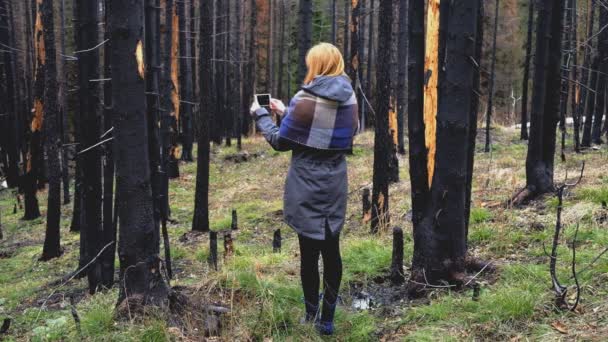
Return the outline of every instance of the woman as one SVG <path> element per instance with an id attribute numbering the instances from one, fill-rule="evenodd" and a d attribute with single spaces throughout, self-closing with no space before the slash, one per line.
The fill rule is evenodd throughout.
<path id="1" fill-rule="evenodd" d="M 357 101 L 349 79 L 344 73 L 344 60 L 339 50 L 331 44 L 322 43 L 311 48 L 306 57 L 308 72 L 301 90 L 293 97 L 287 110 L 281 101 L 272 98 L 271 110 L 284 116 L 280 128 L 275 125 L 267 110 L 254 103 L 251 108 L 251 113 L 255 120 L 258 128 L 272 147 L 279 151 L 292 151 L 292 159 L 285 186 L 284 199 L 284 220 L 298 233 L 301 259 L 301 278 L 304 295 L 306 314 L 305 321 L 313 323 L 321 334 L 332 335 L 334 330 L 333 321 L 342 274 L 342 264 L 339 246 L 339 235 L 344 224 L 347 200 L 347 167 L 345 155 L 352 147 L 353 137 L 358 130 Z M 324 270 L 323 278 L 324 290 L 322 310 L 319 318 L 319 273 L 318 264 L 319 254 L 323 259 Z"/>

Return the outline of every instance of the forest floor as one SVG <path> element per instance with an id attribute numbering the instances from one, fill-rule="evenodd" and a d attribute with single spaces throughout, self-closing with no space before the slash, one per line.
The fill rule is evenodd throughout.
<path id="1" fill-rule="evenodd" d="M 349 162 L 350 197 L 346 224 L 342 237 L 344 276 L 337 316 L 337 335 L 331 338 L 343 341 L 388 340 L 432 341 L 489 340 L 608 340 L 608 254 L 585 269 L 608 244 L 608 210 L 600 204 L 608 199 L 608 151 L 605 147 L 578 155 L 568 152 L 566 163 L 556 157 L 556 182 L 563 182 L 567 169 L 571 178 L 576 178 L 583 160 L 587 162 L 583 180 L 565 196 L 563 217 L 564 231 L 558 250 L 557 271 L 561 283 L 571 285 L 572 248 L 576 226 L 580 223 L 576 245 L 576 260 L 582 292 L 580 306 L 576 312 L 561 311 L 555 308 L 549 269 L 549 259 L 542 248 L 550 248 L 555 225 L 557 202 L 554 196 L 547 196 L 523 208 L 509 208 L 499 205 L 524 186 L 526 145 L 519 140 L 516 129 L 498 128 L 493 131 L 495 144 L 492 153 L 478 153 L 476 158 L 469 244 L 471 254 L 499 266 L 495 275 L 482 274 L 477 278 L 482 289 L 477 300 L 472 300 L 473 290 L 458 292 L 438 288 L 425 300 L 407 301 L 402 287 L 394 288 L 384 281 L 391 259 L 391 235 L 388 229 L 373 237 L 361 217 L 361 190 L 372 182 L 373 134 L 367 133 L 359 137 Z M 281 221 L 283 183 L 289 162 L 289 154 L 271 151 L 261 138 L 244 139 L 244 150 L 260 156 L 239 164 L 225 158 L 236 152 L 235 148 L 215 148 L 212 156 L 210 201 L 211 225 L 214 230 L 230 228 L 232 207 L 238 210 L 239 230 L 233 234 L 235 254 L 225 259 L 220 256 L 219 271 L 212 270 L 207 263 L 209 244 L 207 235 L 189 233 L 192 219 L 196 163 L 181 164 L 181 178 L 171 181 L 170 198 L 173 222 L 169 227 L 175 277 L 171 282 L 201 305 L 211 303 L 229 308 L 231 312 L 221 317 L 221 335 L 211 340 L 322 340 L 311 327 L 299 324 L 303 311 L 296 235 Z M 116 288 L 90 297 L 85 279 L 52 284 L 76 269 L 78 264 L 78 233 L 69 233 L 72 205 L 62 207 L 62 257 L 46 262 L 39 262 L 46 220 L 21 221 L 22 211 L 13 212 L 15 200 L 11 192 L 4 190 L 0 196 L 4 240 L 0 242 L 0 320 L 10 316 L 13 321 L 8 333 L 0 339 L 47 341 L 57 340 L 126 341 L 202 340 L 205 329 L 195 313 L 179 319 L 168 319 L 163 312 L 153 312 L 142 319 L 115 319 Z M 405 234 L 405 262 L 408 267 L 413 248 L 411 223 L 408 219 L 410 200 L 407 158 L 401 158 L 401 182 L 390 186 L 391 226 L 403 227 Z M 282 253 L 272 253 L 272 232 L 278 228 L 284 233 Z M 81 321 L 79 333 L 71 314 L 71 296 Z M 39 193 L 42 215 L 46 214 L 46 192 Z"/>

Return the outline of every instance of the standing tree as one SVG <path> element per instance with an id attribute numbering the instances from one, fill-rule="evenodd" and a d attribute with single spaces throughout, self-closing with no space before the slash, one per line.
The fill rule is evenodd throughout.
<path id="1" fill-rule="evenodd" d="M 398 42 L 398 64 L 397 110 L 398 132 L 398 152 L 403 155 L 405 153 L 404 130 L 405 132 L 404 121 L 407 105 L 407 81 L 408 51 L 408 0 L 399 0 L 399 19 Z"/>
<path id="2" fill-rule="evenodd" d="M 441 15 L 447 16 L 438 26 L 439 10 L 439 1 L 431 1 L 428 8 L 426 56 L 435 55 L 445 49 L 445 59 L 441 59 L 441 72 L 438 78 L 439 95 L 435 112 L 428 113 L 423 105 L 424 63 L 424 0 L 410 0 L 410 38 L 409 103 L 410 168 L 414 232 L 414 250 L 410 295 L 417 294 L 423 284 L 436 284 L 443 281 L 462 285 L 465 270 L 467 219 L 467 198 L 471 185 L 468 175 L 473 172 L 472 167 L 474 149 L 470 146 L 475 130 L 471 128 L 472 120 L 476 120 L 475 88 L 478 84 L 477 65 L 472 61 L 477 60 L 479 52 L 479 0 L 466 0 L 453 2 L 441 7 Z M 450 34 L 441 38 L 439 46 L 431 42 L 440 30 Z M 437 131 L 425 135 L 425 127 L 436 121 Z M 426 150 L 425 141 L 436 146 L 436 156 Z"/>
<path id="3" fill-rule="evenodd" d="M 112 39 L 112 87 L 115 158 L 116 166 L 116 191 L 120 202 L 118 215 L 120 223 L 118 254 L 120 262 L 120 289 L 119 302 L 134 300 L 144 304 L 166 305 L 169 290 L 160 273 L 159 244 L 159 231 L 154 219 L 152 190 L 151 189 L 150 165 L 147 130 L 146 100 L 144 76 L 145 69 L 143 56 L 144 14 L 144 0 L 111 0 L 111 11 L 109 25 L 110 35 Z"/>
<path id="4" fill-rule="evenodd" d="M 528 92 L 530 68 L 530 63 L 532 55 L 533 23 L 534 25 L 534 7 L 535 1 L 530 1 L 528 4 L 528 23 L 526 43 L 526 53 L 524 63 L 524 69 L 522 89 L 522 94 L 521 125 L 520 140 L 528 140 Z"/>
<path id="5" fill-rule="evenodd" d="M 298 40 L 298 65 L 296 82 L 297 86 L 301 85 L 305 77 L 307 69 L 305 61 L 306 55 L 312 44 L 312 34 L 313 4 L 313 0 L 299 0 L 299 11 L 298 15 L 299 21 L 297 42 Z"/>
<path id="6" fill-rule="evenodd" d="M 591 137 L 592 143 L 598 145 L 603 143 L 601 136 L 602 123 L 605 111 L 606 93 L 608 78 L 606 75 L 608 72 L 608 67 L 606 60 L 608 57 L 608 30 L 602 28 L 608 26 L 608 9 L 602 5 L 599 10 L 599 25 L 600 29 L 598 39 L 598 57 L 600 62 L 600 66 L 597 77 L 596 100 Z"/>
<path id="7" fill-rule="evenodd" d="M 42 146 L 42 130 L 44 111 L 43 101 L 45 84 L 45 52 L 44 31 L 41 12 L 42 0 L 36 0 L 35 7 L 35 13 L 36 17 L 35 22 L 33 39 L 35 58 L 34 76 L 32 116 L 30 124 L 30 128 L 27 133 L 28 149 L 26 156 L 26 160 L 23 164 L 24 170 L 24 175 L 21 181 L 21 189 L 24 194 L 25 208 L 23 220 L 31 220 L 40 217 L 39 205 L 36 194 L 37 190 L 37 182 L 42 172 L 43 155 Z"/>
<path id="8" fill-rule="evenodd" d="M 45 121 L 44 128 L 46 153 L 48 158 L 48 179 L 49 183 L 47 213 L 47 224 L 44 245 L 41 260 L 48 260 L 61 256 L 60 238 L 61 194 L 61 170 L 59 149 L 61 144 L 59 133 L 59 117 L 58 112 L 56 55 L 54 25 L 53 0 L 43 0 L 39 5 L 43 30 L 44 57 L 45 61 L 44 74 L 44 101 L 43 110 L 45 114 Z"/>
<path id="9" fill-rule="evenodd" d="M 600 66 L 597 51 L 593 47 L 593 38 L 596 34 L 594 32 L 594 27 L 596 0 L 592 0 L 588 18 L 587 21 L 588 25 L 585 54 L 584 69 L 586 72 L 586 76 L 583 80 L 583 84 L 585 84 L 583 95 L 583 104 L 582 109 L 585 116 L 583 127 L 583 134 L 581 142 L 581 147 L 591 147 L 591 134 L 593 118 L 593 113 L 595 106 L 595 102 L 598 71 Z"/>
<path id="10" fill-rule="evenodd" d="M 81 179 L 82 185 L 82 205 L 81 209 L 84 215 L 83 225 L 80 230 L 81 252 L 80 265 L 83 266 L 99 253 L 102 247 L 103 228 L 102 221 L 102 196 L 101 149 L 97 147 L 91 148 L 97 144 L 100 136 L 100 90 L 97 82 L 90 81 L 99 79 L 99 52 L 97 48 L 99 38 L 98 25 L 98 0 L 77 0 L 75 4 L 76 22 L 76 47 L 78 51 L 79 111 L 82 151 L 77 157 L 81 159 L 82 175 Z M 87 268 L 87 272 L 90 294 L 95 293 L 101 284 L 102 264 L 98 259 Z"/>
<path id="11" fill-rule="evenodd" d="M 382 20 L 379 25 L 378 65 L 376 94 L 383 94 L 378 96 L 377 105 L 377 113 L 375 126 L 374 156 L 372 202 L 372 208 L 371 229 L 373 233 L 377 232 L 379 228 L 388 226 L 389 220 L 389 168 L 390 160 L 393 149 L 393 140 L 389 130 L 389 112 L 391 109 L 390 96 L 390 69 L 392 34 L 392 0 L 380 0 L 380 12 L 379 16 Z"/>
<path id="12" fill-rule="evenodd" d="M 190 49 L 191 45 L 188 40 L 190 39 L 188 20 L 190 19 L 187 12 L 187 2 L 193 0 L 174 0 L 177 4 L 177 9 L 179 20 L 179 49 L 180 65 L 179 69 L 180 109 L 180 114 L 182 151 L 182 160 L 188 162 L 193 161 L 192 153 L 193 133 L 192 125 L 193 105 L 192 63 L 192 55 Z"/>
<path id="13" fill-rule="evenodd" d="M 494 90 L 495 80 L 495 67 L 496 61 L 497 39 L 498 22 L 499 10 L 499 0 L 496 0 L 495 5 L 494 22 L 493 39 L 491 63 L 490 78 L 490 83 L 488 93 L 488 103 L 486 115 L 486 128 L 485 145 L 484 149 L 485 153 L 490 152 L 491 138 L 490 134 L 491 122 L 491 117 L 493 109 Z"/>
<path id="14" fill-rule="evenodd" d="M 522 203 L 542 194 L 553 191 L 554 159 L 556 140 L 556 126 L 559 119 L 560 99 L 562 43 L 562 29 L 564 2 L 546 0 L 539 3 L 539 11 L 537 23 L 537 29 L 534 78 L 533 89 L 533 99 L 531 113 L 529 144 L 526 162 L 526 187 L 513 198 L 512 203 L 516 205 Z"/>

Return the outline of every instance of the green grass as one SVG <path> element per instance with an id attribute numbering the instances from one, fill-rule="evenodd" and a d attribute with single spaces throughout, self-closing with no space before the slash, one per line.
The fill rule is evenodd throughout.
<path id="1" fill-rule="evenodd" d="M 344 270 L 341 294 L 343 301 L 336 312 L 337 341 L 400 341 L 546 340 L 604 340 L 608 338 L 608 309 L 605 304 L 607 293 L 608 255 L 578 275 L 582 285 L 582 313 L 572 314 L 555 310 L 546 254 L 542 247 L 551 248 L 557 202 L 553 195 L 543 201 L 521 209 L 487 207 L 483 204 L 508 199 L 516 185 L 526 184 L 524 165 L 526 146 L 517 139 L 517 133 L 506 128 L 493 129 L 495 142 L 492 155 L 478 152 L 475 168 L 474 189 L 468 241 L 471 254 L 494 262 L 499 268 L 498 274 L 489 277 L 485 272 L 477 278 L 482 291 L 475 302 L 470 289 L 460 291 L 437 290 L 430 294 L 428 303 L 411 302 L 396 297 L 389 306 L 360 311 L 350 308 L 350 297 L 354 288 L 374 289 L 389 285 L 375 283 L 386 275 L 390 264 L 392 243 L 389 229 L 371 237 L 368 224 L 360 220 L 360 189 L 371 184 L 373 157 L 373 134 L 360 135 L 349 159 L 350 190 L 347 219 L 341 242 Z M 324 341 L 311 326 L 298 324 L 303 313 L 297 236 L 281 220 L 283 182 L 290 155 L 269 150 L 260 138 L 244 139 L 245 149 L 252 153 L 264 152 L 262 157 L 238 164 L 224 161 L 224 156 L 237 152 L 235 148 L 213 147 L 210 181 L 210 223 L 213 230 L 230 228 L 232 208 L 238 210 L 239 230 L 233 233 L 236 254 L 224 260 L 222 238 L 218 241 L 219 271 L 211 270 L 208 264 L 209 242 L 206 235 L 189 235 L 193 211 L 196 163 L 180 164 L 181 177 L 170 182 L 171 212 L 176 222 L 169 225 L 175 274 L 172 285 L 184 286 L 194 293 L 193 301 L 223 304 L 233 311 L 223 318 L 222 340 Z M 21 221 L 22 211 L 13 214 L 14 197 L 8 192 L 0 193 L 0 207 L 6 241 L 0 242 L 0 251 L 17 242 L 26 244 L 15 249 L 12 257 L 0 260 L 0 318 L 11 316 L 14 321 L 6 341 L 179 341 L 181 332 L 193 340 L 201 340 L 202 326 L 187 327 L 158 311 L 138 320 L 116 320 L 115 307 L 118 291 L 114 289 L 91 296 L 86 294 L 86 280 L 75 280 L 61 287 L 49 287 L 48 283 L 66 275 L 77 268 L 79 234 L 68 233 L 72 206 L 62 206 L 62 241 L 65 251 L 63 257 L 47 262 L 38 262 L 44 235 L 46 192 L 38 194 L 43 217 L 29 222 Z M 572 244 L 576 224 L 580 224 L 577 240 L 577 265 L 579 270 L 588 265 L 608 243 L 608 224 L 597 219 L 602 215 L 601 203 L 608 200 L 608 176 L 604 175 L 605 151 L 569 156 L 569 162 L 556 165 L 556 179 L 563 179 L 565 169 L 575 170 L 584 158 L 587 162 L 583 183 L 573 189 L 564 200 L 564 227 L 558 248 L 557 275 L 564 285 L 571 285 Z M 411 207 L 406 156 L 400 159 L 402 181 L 390 187 L 391 226 L 403 227 L 405 237 L 405 267 L 409 271 L 413 249 L 412 226 L 405 215 Z M 78 333 L 70 312 L 69 296 L 74 293 L 82 295 L 76 307 L 80 316 L 82 335 Z M 282 253 L 272 253 L 272 232 L 280 227 L 284 238 Z M 571 333 L 565 337 L 550 326 L 558 320 L 569 327 Z M 59 296 L 41 307 L 52 291 Z M 594 322 L 600 329 L 588 329 L 587 322 Z M 533 222 L 541 224 L 544 228 L 532 227 Z"/>

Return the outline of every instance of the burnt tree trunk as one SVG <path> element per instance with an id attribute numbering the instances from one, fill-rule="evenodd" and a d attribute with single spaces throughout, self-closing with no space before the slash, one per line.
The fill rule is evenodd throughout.
<path id="1" fill-rule="evenodd" d="M 440 31 L 451 33 L 440 40 L 439 51 L 429 51 L 433 54 L 445 49 L 445 59 L 440 58 L 442 74 L 439 79 L 439 94 L 436 121 L 437 133 L 428 137 L 436 144 L 434 174 L 430 188 L 427 182 L 429 169 L 424 161 L 426 153 L 424 131 L 425 121 L 422 102 L 423 82 L 417 83 L 424 75 L 424 64 L 421 52 L 416 50 L 423 47 L 424 15 L 417 12 L 424 8 L 424 0 L 410 0 L 410 110 L 410 160 L 415 162 L 409 167 L 411 176 L 414 231 L 414 251 L 410 289 L 410 295 L 416 295 L 426 283 L 435 284 L 444 281 L 454 284 L 462 284 L 467 250 L 466 237 L 466 195 L 470 184 L 467 177 L 471 170 L 470 140 L 475 131 L 471 127 L 471 121 L 475 116 L 475 95 L 478 75 L 477 66 L 471 61 L 480 53 L 477 38 L 480 0 L 468 0 L 453 2 L 441 8 L 441 15 L 449 16 L 441 20 Z M 428 10 L 438 10 L 438 3 L 433 3 Z"/>
<path id="2" fill-rule="evenodd" d="M 596 102 L 593 122 L 591 136 L 592 143 L 598 145 L 603 143 L 601 136 L 602 123 L 605 111 L 606 93 L 608 78 L 606 75 L 608 72 L 608 66 L 605 59 L 608 58 L 608 30 L 604 29 L 599 33 L 598 40 L 598 57 L 600 61 L 599 70 L 597 78 L 596 98 Z M 608 25 L 608 9 L 600 5 L 599 24 L 600 29 Z"/>
<path id="3" fill-rule="evenodd" d="M 90 82 L 100 78 L 99 65 L 99 49 L 90 49 L 98 45 L 99 38 L 98 25 L 98 18 L 99 2 L 94 0 L 77 0 L 75 4 L 76 20 L 76 50 L 87 52 L 78 53 L 79 115 L 81 122 L 81 144 L 82 150 L 90 148 L 99 142 L 100 133 L 100 95 L 99 82 Z M 80 230 L 81 244 L 82 245 L 80 263 L 82 267 L 86 264 L 102 249 L 103 226 L 102 221 L 102 196 L 101 147 L 95 147 L 77 156 L 81 161 L 82 203 L 81 209 L 84 214 L 83 225 Z M 95 293 L 101 285 L 102 265 L 99 259 L 87 267 L 87 272 L 90 294 Z"/>
<path id="4" fill-rule="evenodd" d="M 61 35 L 60 50 L 60 57 L 58 61 L 59 65 L 59 108 L 60 117 L 59 121 L 60 125 L 60 137 L 62 146 L 60 151 L 61 157 L 61 174 L 63 189 L 63 204 L 70 204 L 70 194 L 69 189 L 70 185 L 69 178 L 68 150 L 65 145 L 69 142 L 68 123 L 67 90 L 67 75 L 66 62 L 63 56 L 66 56 L 65 42 L 66 38 L 65 33 L 65 0 L 61 0 L 59 4 L 60 16 L 60 31 Z"/>
<path id="5" fill-rule="evenodd" d="M 537 29 L 533 97 L 529 144 L 526 162 L 526 189 L 516 197 L 514 203 L 520 203 L 541 194 L 553 191 L 554 158 L 556 143 L 556 126 L 559 119 L 560 99 L 560 89 L 562 46 L 563 1 L 554 2 L 549 0 L 539 3 L 539 11 L 537 25 Z"/>
<path id="6" fill-rule="evenodd" d="M 344 29 L 343 34 L 344 38 L 343 39 L 343 55 L 345 58 L 350 55 L 349 38 L 349 33 L 352 27 L 351 26 L 350 14 L 351 2 L 350 0 L 344 0 Z M 350 70 L 347 64 L 347 73 Z"/>
<path id="7" fill-rule="evenodd" d="M 333 45 L 336 45 L 337 39 L 337 0 L 332 0 L 331 5 L 331 16 L 332 20 L 331 25 L 332 23 L 331 37 L 331 41 Z M 281 20 L 285 20 L 284 15 Z M 284 6 L 284 1 L 282 1 L 282 2 Z M 281 31 L 284 32 L 284 30 Z"/>
<path id="8" fill-rule="evenodd" d="M 532 43 L 534 26 L 534 9 L 535 1 L 530 1 L 528 4 L 528 22 L 526 43 L 525 50 L 526 52 L 524 62 L 524 70 L 522 88 L 522 94 L 521 123 L 520 140 L 528 140 L 528 95 L 530 68 L 530 63 L 532 55 Z"/>
<path id="9" fill-rule="evenodd" d="M 193 0 L 176 0 L 179 19 L 179 49 L 180 65 L 179 69 L 180 107 L 180 115 L 182 152 L 181 160 L 188 162 L 193 161 L 192 151 L 193 137 L 192 120 L 194 99 L 193 98 L 192 69 L 191 61 L 192 57 L 189 40 L 190 38 L 188 20 L 190 19 L 187 12 L 187 2 Z"/>
<path id="10" fill-rule="evenodd" d="M 299 0 L 299 7 L 298 18 L 299 18 L 297 42 L 298 46 L 298 65 L 296 83 L 298 86 L 302 84 L 307 72 L 307 68 L 305 60 L 306 59 L 306 55 L 312 44 L 312 33 L 313 5 L 312 0 Z"/>
<path id="11" fill-rule="evenodd" d="M 570 6 L 571 23 L 570 38 L 573 46 L 576 50 L 573 55 L 572 78 L 574 81 L 571 86 L 571 92 L 573 95 L 573 99 L 571 102 L 571 109 L 573 120 L 573 143 L 575 152 L 580 153 L 580 131 L 581 119 L 580 110 L 582 87 L 578 84 L 579 80 L 578 49 L 578 25 L 577 4 L 577 0 L 570 0 Z M 586 73 L 586 69 L 582 69 L 582 73 Z"/>
<path id="12" fill-rule="evenodd" d="M 193 231 L 209 232 L 209 209 L 208 211 L 209 179 L 210 137 L 209 132 L 209 119 L 213 110 L 213 106 L 212 69 L 213 19 L 213 4 L 209 1 L 205 1 L 201 3 L 199 15 L 200 19 L 200 27 L 199 31 L 200 43 L 199 49 L 200 89 L 200 98 L 201 104 L 199 112 L 198 125 L 198 132 L 197 171 L 196 183 L 194 216 L 192 226 Z"/>
<path id="13" fill-rule="evenodd" d="M 56 57 L 53 0 L 42 0 L 40 6 L 45 54 L 44 110 L 45 116 L 44 132 L 45 136 L 45 148 L 48 159 L 48 192 L 47 221 L 44 245 L 40 260 L 46 261 L 61 255 L 60 238 L 61 192 L 61 177 L 60 152 L 61 141 L 59 133 L 58 97 Z"/>
<path id="14" fill-rule="evenodd" d="M 114 223 L 114 205 L 113 201 L 114 183 L 114 169 L 113 142 L 104 146 L 103 177 L 103 183 L 102 220 L 103 224 L 102 245 L 106 249 L 100 258 L 102 272 L 101 279 L 101 285 L 106 288 L 112 287 L 114 282 L 115 259 L 116 249 L 116 227 Z M 112 43 L 109 39 L 110 35 L 107 25 L 109 21 L 109 14 L 112 13 L 111 7 L 111 0 L 105 0 L 105 28 L 104 37 L 107 41 L 104 46 L 104 78 L 108 79 L 112 77 L 111 60 Z M 112 81 L 104 83 L 103 90 L 104 94 L 103 113 L 104 131 L 108 131 L 113 128 L 112 117 Z"/>
<path id="15" fill-rule="evenodd" d="M 389 164 L 393 149 L 393 142 L 392 137 L 389 131 L 389 126 L 390 96 L 379 96 L 377 103 L 377 113 L 375 121 L 374 161 L 373 172 L 372 206 L 371 229 L 373 233 L 377 232 L 382 227 L 386 227 L 389 223 Z M 392 19 L 393 15 L 392 6 L 392 0 L 380 0 L 380 12 L 379 16 L 382 20 L 379 24 L 379 34 L 377 80 L 376 91 L 377 94 L 390 94 L 391 84 L 390 80 L 391 76 L 390 64 L 391 56 L 392 32 Z"/>
<path id="16" fill-rule="evenodd" d="M 591 0 L 591 8 L 589 12 L 588 25 L 588 30 L 586 40 L 585 59 L 584 63 L 585 77 L 582 83 L 587 87 L 583 87 L 584 91 L 582 94 L 583 104 L 583 108 L 582 108 L 585 118 L 583 125 L 583 133 L 581 143 L 581 147 L 591 147 L 591 133 L 593 117 L 593 111 L 595 107 L 595 91 L 597 83 L 597 78 L 599 66 L 596 49 L 593 48 L 594 27 L 596 0 Z"/>
<path id="17" fill-rule="evenodd" d="M 499 0 L 495 0 L 495 5 L 493 37 L 492 54 L 490 76 L 488 94 L 488 103 L 486 115 L 485 140 L 485 145 L 484 149 L 485 153 L 490 152 L 491 140 L 490 130 L 491 128 L 491 117 L 494 105 L 493 104 L 494 96 L 495 74 L 496 55 L 497 45 L 497 32 L 498 28 L 499 6 L 500 8 Z"/>
<path id="18" fill-rule="evenodd" d="M 404 155 L 405 153 L 405 119 L 407 104 L 407 78 L 408 56 L 408 0 L 399 0 L 399 20 L 398 43 L 398 66 L 397 109 L 398 130 L 397 134 L 398 146 L 398 153 Z"/>
<path id="19" fill-rule="evenodd" d="M 144 0 L 111 0 L 111 11 L 109 25 L 112 42 L 112 75 L 113 121 L 115 129 L 116 185 L 117 196 L 120 200 L 118 217 L 120 224 L 118 253 L 120 262 L 120 286 L 119 302 L 132 299 L 139 301 L 143 304 L 166 305 L 169 290 L 161 275 L 159 254 L 159 231 L 154 219 L 154 209 L 150 178 L 149 159 L 143 53 L 144 15 Z"/>
<path id="20" fill-rule="evenodd" d="M 36 22 L 33 39 L 35 58 L 34 76 L 32 114 L 30 124 L 30 128 L 27 133 L 28 146 L 24 166 L 24 174 L 21 180 L 21 189 L 24 194 L 25 210 L 23 220 L 31 220 L 40 217 L 39 207 L 37 197 L 37 182 L 42 171 L 42 161 L 43 157 L 42 144 L 42 130 L 44 111 L 44 107 L 45 67 L 45 54 L 43 26 L 41 8 L 42 0 L 36 0 L 34 12 L 35 11 Z"/>

